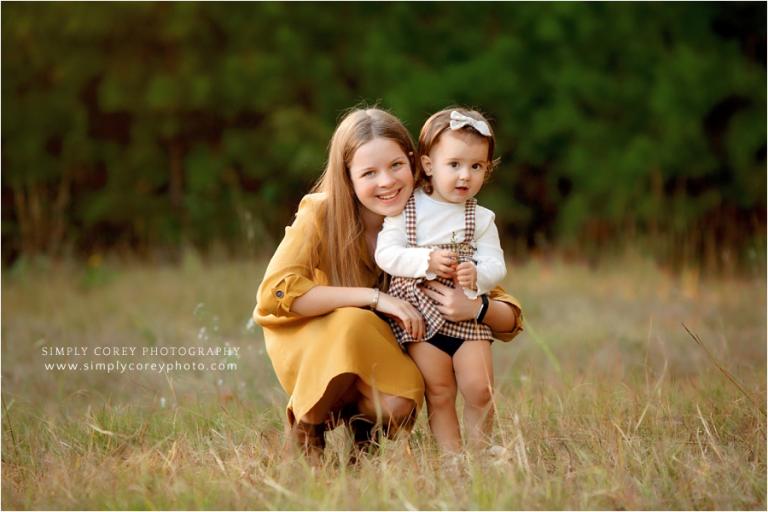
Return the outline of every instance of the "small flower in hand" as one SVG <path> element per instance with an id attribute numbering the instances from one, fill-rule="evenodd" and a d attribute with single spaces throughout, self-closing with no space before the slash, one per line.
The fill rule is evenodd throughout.
<path id="1" fill-rule="evenodd" d="M 440 249 L 442 250 L 435 250 L 430 253 L 428 270 L 441 277 L 448 279 L 452 279 L 455 274 L 457 256 L 449 250 Z"/>

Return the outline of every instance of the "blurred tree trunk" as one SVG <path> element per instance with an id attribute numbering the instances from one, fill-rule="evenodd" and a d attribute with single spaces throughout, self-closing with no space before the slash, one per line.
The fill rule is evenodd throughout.
<path id="1" fill-rule="evenodd" d="M 21 253 L 29 255 L 44 253 L 55 256 L 60 254 L 62 246 L 68 226 L 67 215 L 71 197 L 71 173 L 67 171 L 62 173 L 62 178 L 55 186 L 55 192 L 51 191 L 52 187 L 46 184 L 38 184 L 20 183 L 12 186 L 13 193 L 21 238 Z"/>
<path id="2" fill-rule="evenodd" d="M 182 145 L 178 139 L 171 139 L 169 146 L 169 168 L 170 172 L 169 181 L 169 198 L 173 212 L 178 220 L 180 228 L 180 233 L 182 240 L 186 239 L 188 226 L 186 219 L 184 204 L 184 165 L 183 161 L 184 155 Z"/>

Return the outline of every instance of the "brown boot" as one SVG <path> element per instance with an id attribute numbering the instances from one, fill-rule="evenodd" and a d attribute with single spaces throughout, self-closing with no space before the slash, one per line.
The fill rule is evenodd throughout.
<path id="1" fill-rule="evenodd" d="M 357 412 L 356 408 L 352 407 L 347 407 L 342 413 L 343 420 L 349 430 L 353 440 L 353 449 L 350 457 L 349 464 L 354 465 L 358 462 L 359 458 L 362 454 L 371 452 L 378 444 L 380 432 L 380 425 L 370 420 Z"/>
<path id="2" fill-rule="evenodd" d="M 320 463 L 325 446 L 325 441 L 324 434 L 326 429 L 325 424 L 309 424 L 298 420 L 293 426 L 291 434 L 301 452 L 309 458 L 312 463 Z"/>

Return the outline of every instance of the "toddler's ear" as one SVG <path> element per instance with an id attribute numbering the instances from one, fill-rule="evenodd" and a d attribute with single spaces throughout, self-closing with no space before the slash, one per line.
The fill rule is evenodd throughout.
<path id="1" fill-rule="evenodd" d="M 427 175 L 431 177 L 431 160 L 428 155 L 425 155 L 421 156 L 421 161 L 422 167 Z"/>

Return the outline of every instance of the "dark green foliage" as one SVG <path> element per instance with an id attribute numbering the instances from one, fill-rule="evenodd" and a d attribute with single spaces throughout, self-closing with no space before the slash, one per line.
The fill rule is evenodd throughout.
<path id="1" fill-rule="evenodd" d="M 453 103 L 477 107 L 493 118 L 502 164 L 479 199 L 495 211 L 506 242 L 528 247 L 555 242 L 568 246 L 600 248 L 629 234 L 667 240 L 692 252 L 721 247 L 742 251 L 765 231 L 766 144 L 765 4 L 697 3 L 101 3 L 10 3 L 2 6 L 3 261 L 38 252 L 57 253 L 70 248 L 78 252 L 127 247 L 139 251 L 223 242 L 233 248 L 273 242 L 323 167 L 328 140 L 343 110 L 360 102 L 378 103 L 402 118 L 415 135 L 428 114 Z"/>

